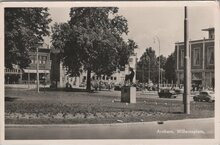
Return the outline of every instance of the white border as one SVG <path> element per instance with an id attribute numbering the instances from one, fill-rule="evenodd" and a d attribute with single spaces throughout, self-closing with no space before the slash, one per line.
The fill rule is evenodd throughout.
<path id="1" fill-rule="evenodd" d="M 219 96 L 220 76 L 218 73 L 220 69 L 219 67 L 220 57 L 217 55 L 220 54 L 219 43 L 219 28 L 220 24 L 219 19 L 219 15 L 220 11 L 218 1 L 197 1 L 193 2 L 185 1 L 176 1 L 167 2 L 169 1 L 153 2 L 152 1 L 146 2 L 120 2 L 116 1 L 112 2 L 86 2 L 4 2 L 0 3 L 0 20 L 1 18 L 0 24 L 1 28 L 0 39 L 0 47 L 1 45 L 0 53 L 0 57 L 1 61 L 0 62 L 1 66 L 0 73 L 1 77 L 0 82 L 1 82 L 0 89 L 0 119 L 1 117 L 0 124 L 0 144 L 6 145 L 20 144 L 24 145 L 25 144 L 46 144 L 44 145 L 53 144 L 64 144 L 85 145 L 83 144 L 95 145 L 99 144 L 112 145 L 118 144 L 123 145 L 136 145 L 151 144 L 149 145 L 160 144 L 162 145 L 167 144 L 177 144 L 181 145 L 190 144 L 200 145 L 203 144 L 207 145 L 212 144 L 220 144 L 219 137 L 220 120 L 219 115 L 220 109 L 219 105 L 220 101 Z M 212 6 L 215 11 L 215 37 L 215 76 L 216 96 L 215 117 L 215 139 L 159 139 L 137 140 L 138 139 L 132 140 L 22 140 L 24 141 L 18 140 L 4 140 L 4 80 L 4 30 L 4 7 L 68 7 L 66 8 L 73 7 L 96 7 L 109 6 L 132 7 L 172 7 L 195 6 Z"/>

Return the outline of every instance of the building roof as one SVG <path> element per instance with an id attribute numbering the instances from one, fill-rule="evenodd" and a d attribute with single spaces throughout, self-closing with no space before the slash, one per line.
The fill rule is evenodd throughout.
<path id="1" fill-rule="evenodd" d="M 202 29 L 202 31 L 214 31 L 214 27 L 209 27 L 211 28 Z"/>
<path id="2" fill-rule="evenodd" d="M 202 39 L 194 40 L 190 40 L 189 43 L 199 42 L 206 41 L 214 40 L 214 38 L 205 38 L 205 37 Z M 214 27 L 211 27 L 209 28 L 202 29 L 202 31 L 208 31 L 210 33 L 211 30 L 211 34 L 215 29 Z M 177 42 L 174 44 L 182 44 L 185 42 Z"/>
<path id="3" fill-rule="evenodd" d="M 201 44 L 204 40 L 206 42 L 210 42 L 214 41 L 214 39 L 210 39 L 204 38 L 205 39 L 194 40 L 190 40 L 189 43 L 192 44 L 198 42 L 196 43 L 201 42 Z M 174 44 L 179 44 L 184 45 L 184 42 L 177 42 Z"/>

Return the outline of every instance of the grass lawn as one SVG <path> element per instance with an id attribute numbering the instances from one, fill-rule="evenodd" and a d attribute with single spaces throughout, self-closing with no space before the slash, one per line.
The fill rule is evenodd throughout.
<path id="1" fill-rule="evenodd" d="M 73 92 L 51 91 L 40 92 L 39 94 L 32 90 L 25 90 L 5 89 L 5 120 L 6 124 L 49 124 L 53 123 L 55 124 L 64 123 L 68 124 L 87 123 L 105 123 L 128 122 L 139 122 L 156 121 L 171 120 L 191 118 L 201 118 L 214 117 L 214 103 L 202 102 L 191 102 L 191 114 L 189 115 L 183 114 L 183 105 L 181 100 L 175 99 L 160 99 L 157 95 L 153 96 L 149 96 L 145 95 L 145 97 L 137 94 L 137 104 L 120 103 L 120 91 L 103 91 L 91 93 L 83 92 Z"/>

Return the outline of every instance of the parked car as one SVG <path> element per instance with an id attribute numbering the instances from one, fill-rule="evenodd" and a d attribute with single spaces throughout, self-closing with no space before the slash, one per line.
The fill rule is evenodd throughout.
<path id="1" fill-rule="evenodd" d="M 84 83 L 82 83 L 78 86 L 81 87 L 85 87 L 87 85 Z"/>
<path id="2" fill-rule="evenodd" d="M 177 95 L 178 94 L 183 94 L 184 93 L 184 89 L 182 88 L 183 89 L 178 88 L 174 88 L 174 89 Z"/>
<path id="3" fill-rule="evenodd" d="M 200 91 L 199 95 L 194 96 L 193 99 L 195 101 L 199 101 L 214 102 L 215 100 L 215 95 L 213 91 L 205 90 L 201 91 Z"/>
<path id="4" fill-rule="evenodd" d="M 139 86 L 134 86 L 136 87 L 136 91 L 142 91 L 142 88 Z"/>
<path id="5" fill-rule="evenodd" d="M 121 91 L 121 88 L 122 86 L 118 84 L 114 86 L 114 90 L 117 91 Z"/>
<path id="6" fill-rule="evenodd" d="M 176 98 L 177 96 L 176 92 L 174 90 L 166 89 L 162 89 L 158 92 L 159 98 Z"/>

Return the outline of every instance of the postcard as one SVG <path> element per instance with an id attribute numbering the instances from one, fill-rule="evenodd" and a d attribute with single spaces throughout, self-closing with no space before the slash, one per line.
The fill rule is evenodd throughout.
<path id="1" fill-rule="evenodd" d="M 20 144 L 127 144 L 135 145 L 150 144 L 219 144 L 219 78 L 218 74 L 219 68 L 219 16 L 219 3 L 214 1 L 199 2 L 174 1 L 170 2 L 162 1 L 143 1 L 136 2 L 132 1 L 98 2 L 63 2 L 1 2 L 1 9 L 1 67 L 1 144 L 5 145 Z"/>

